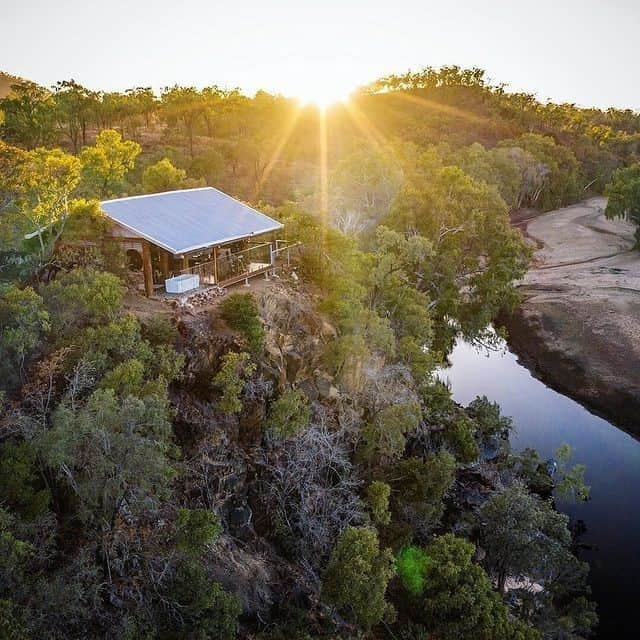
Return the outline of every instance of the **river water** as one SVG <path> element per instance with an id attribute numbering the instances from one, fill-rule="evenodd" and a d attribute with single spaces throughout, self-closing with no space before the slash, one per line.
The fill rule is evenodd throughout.
<path id="1" fill-rule="evenodd" d="M 441 379 L 449 381 L 454 399 L 465 406 L 478 395 L 484 395 L 500 404 L 503 414 L 513 417 L 515 429 L 511 437 L 512 448 L 516 453 L 527 447 L 536 448 L 543 459 L 553 457 L 553 452 L 565 441 L 575 450 L 570 464 L 581 463 L 586 465 L 586 482 L 591 488 L 591 500 L 580 504 L 559 502 L 557 506 L 575 521 L 582 520 L 587 529 L 580 540 L 587 547 L 579 555 L 591 565 L 590 582 L 600 618 L 597 639 L 639 638 L 640 608 L 637 603 L 640 584 L 640 442 L 600 417 L 594 415 L 573 400 L 552 390 L 530 373 L 506 347 L 496 352 L 479 351 L 463 341 L 459 341 L 450 357 L 451 367 L 441 371 Z"/>

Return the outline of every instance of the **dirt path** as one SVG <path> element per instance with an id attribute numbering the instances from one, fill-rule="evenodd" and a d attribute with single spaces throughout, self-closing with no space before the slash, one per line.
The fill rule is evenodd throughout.
<path id="1" fill-rule="evenodd" d="M 526 233 L 538 243 L 533 266 L 520 284 L 524 299 L 521 309 L 507 324 L 510 330 L 512 347 L 530 367 L 551 386 L 574 397 L 595 411 L 635 434 L 640 436 L 640 253 L 634 250 L 634 226 L 623 221 L 609 221 L 604 216 L 605 198 L 593 198 L 580 204 L 550 212 L 526 222 Z"/>

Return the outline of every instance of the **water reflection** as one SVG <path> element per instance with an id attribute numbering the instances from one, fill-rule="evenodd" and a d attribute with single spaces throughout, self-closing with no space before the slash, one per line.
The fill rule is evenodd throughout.
<path id="1" fill-rule="evenodd" d="M 439 372 L 441 379 L 450 382 L 454 399 L 465 406 L 478 395 L 484 395 L 499 403 L 504 414 L 513 417 L 516 429 L 511 438 L 514 452 L 529 447 L 537 449 L 543 458 L 552 457 L 555 450 L 564 442 L 568 442 L 575 452 L 570 464 L 583 463 L 587 467 L 585 481 L 591 488 L 591 501 L 582 504 L 560 503 L 559 507 L 570 515 L 573 521 L 584 520 L 587 530 L 580 540 L 590 547 L 581 554 L 591 565 L 591 582 L 601 618 L 599 638 L 615 637 L 619 638 L 634 637 L 640 615 L 636 606 L 635 590 L 640 580 L 640 443 L 605 420 L 592 414 L 573 400 L 552 390 L 531 375 L 506 348 L 495 352 L 479 351 L 461 340 L 456 346 L 450 358 L 452 366 Z"/>

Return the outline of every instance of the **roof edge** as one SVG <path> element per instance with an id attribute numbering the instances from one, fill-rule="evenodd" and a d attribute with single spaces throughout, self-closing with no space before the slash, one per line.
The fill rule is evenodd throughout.
<path id="1" fill-rule="evenodd" d="M 147 194 L 142 194 L 131 196 L 127 196 L 100 201 L 100 205 L 109 203 L 137 199 L 152 197 L 175 193 L 182 193 L 209 190 L 219 191 L 221 193 L 225 193 L 213 187 L 208 186 L 206 187 L 201 187 L 185 189 L 179 189 Z M 233 197 L 227 194 L 223 194 L 229 197 Z"/>

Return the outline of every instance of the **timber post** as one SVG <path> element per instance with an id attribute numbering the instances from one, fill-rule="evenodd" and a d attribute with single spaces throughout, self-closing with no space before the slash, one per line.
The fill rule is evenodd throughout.
<path id="1" fill-rule="evenodd" d="M 161 250 L 160 255 L 161 270 L 165 279 L 169 278 L 169 271 L 170 273 L 169 264 L 169 253 L 165 250 Z"/>
<path id="2" fill-rule="evenodd" d="M 144 277 L 145 293 L 147 297 L 153 297 L 153 275 L 151 259 L 151 253 L 149 243 L 146 241 L 142 241 L 142 250 L 143 272 Z"/>

